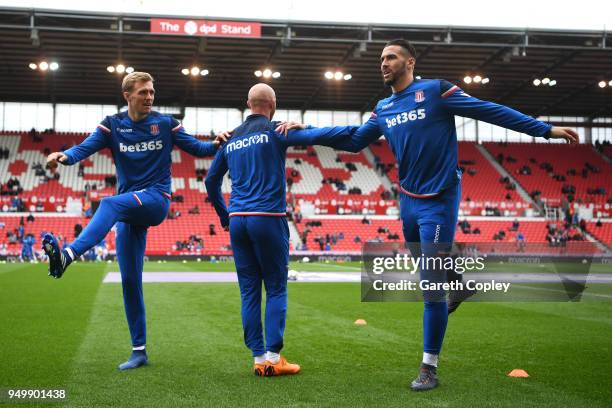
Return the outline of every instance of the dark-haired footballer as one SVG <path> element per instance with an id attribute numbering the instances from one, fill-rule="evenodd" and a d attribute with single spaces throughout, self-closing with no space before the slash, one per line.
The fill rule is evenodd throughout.
<path id="1" fill-rule="evenodd" d="M 380 67 L 384 83 L 392 88 L 392 95 L 378 102 L 368 121 L 351 132 L 346 133 L 351 135 L 331 147 L 357 153 L 384 134 L 397 160 L 401 192 L 400 211 L 406 243 L 418 243 L 418 251 L 427 256 L 436 256 L 440 250 L 450 249 L 454 238 L 461 195 L 461 172 L 458 167 L 458 149 L 454 115 L 472 118 L 533 136 L 547 138 L 561 138 L 571 143 L 578 143 L 578 134 L 570 128 L 554 127 L 505 106 L 472 97 L 457 86 L 445 80 L 433 79 L 415 79 L 413 75 L 416 61 L 416 50 L 407 40 L 399 39 L 386 43 L 380 58 Z M 449 292 L 448 302 L 444 291 L 424 293 L 424 314 L 423 318 L 424 352 L 419 375 L 410 386 L 415 391 L 434 389 L 438 384 L 437 367 L 449 315 L 474 291 Z M 460 279 L 460 275 L 441 271 L 421 269 L 421 279 L 437 282 Z M 280 130 L 302 128 L 306 125 L 289 123 Z M 311 134 L 315 134 L 315 128 L 310 129 Z"/>

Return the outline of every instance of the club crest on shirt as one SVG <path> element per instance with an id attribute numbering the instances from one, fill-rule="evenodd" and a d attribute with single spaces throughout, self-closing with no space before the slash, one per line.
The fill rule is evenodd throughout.
<path id="1" fill-rule="evenodd" d="M 153 136 L 159 135 L 160 131 L 159 130 L 159 125 L 157 124 L 151 124 L 150 127 L 150 131 L 151 135 L 155 135 Z"/>
<path id="2" fill-rule="evenodd" d="M 417 90 L 415 93 L 415 102 L 422 102 L 425 100 L 425 96 L 423 90 Z"/>

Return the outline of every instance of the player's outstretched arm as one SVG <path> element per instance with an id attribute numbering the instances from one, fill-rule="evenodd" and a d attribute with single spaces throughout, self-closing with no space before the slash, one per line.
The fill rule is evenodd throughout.
<path id="1" fill-rule="evenodd" d="M 350 137 L 358 128 L 354 126 L 348 126 L 326 127 L 317 128 L 300 125 L 302 127 L 294 127 L 286 132 L 285 131 L 287 137 L 283 139 L 287 146 L 293 146 L 320 145 L 327 146 L 334 146 L 343 140 Z"/>
<path id="2" fill-rule="evenodd" d="M 229 225 L 229 215 L 221 189 L 222 185 L 223 177 L 228 170 L 227 162 L 223 150 L 219 150 L 216 155 L 206 176 L 205 184 L 210 201 L 220 219 L 222 227 L 226 229 Z"/>
<path id="3" fill-rule="evenodd" d="M 578 143 L 578 136 L 576 132 L 568 128 L 562 128 L 556 127 L 538 120 L 506 106 L 491 102 L 478 99 L 467 94 L 459 87 L 443 80 L 440 83 L 440 96 L 442 104 L 453 114 L 487 122 L 499 126 L 536 137 L 551 138 L 561 138 L 570 143 Z"/>
<path id="4" fill-rule="evenodd" d="M 47 158 L 47 164 L 57 164 L 58 162 L 64 164 L 67 162 L 68 158 L 63 152 L 54 152 L 50 154 L 49 154 Z"/>
<path id="5" fill-rule="evenodd" d="M 374 116 L 360 127 L 354 126 L 347 126 L 327 127 L 317 128 L 293 122 L 281 122 L 275 130 L 279 133 L 284 133 L 287 137 L 287 143 L 290 145 L 320 145 L 329 146 L 339 150 L 343 150 L 356 153 L 360 151 L 379 138 L 381 134 Z"/>
<path id="6" fill-rule="evenodd" d="M 109 120 L 106 117 L 98 126 L 95 131 L 88 136 L 83 142 L 63 152 L 55 152 L 50 154 L 47 159 L 47 163 L 54 162 L 58 162 L 65 165 L 72 165 L 109 146 L 107 136 L 111 133 Z"/>
<path id="7" fill-rule="evenodd" d="M 549 137 L 553 139 L 562 139 L 566 140 L 566 142 L 571 144 L 575 144 L 579 142 L 579 137 L 578 133 L 574 130 L 570 128 L 564 127 L 557 127 L 553 126 L 549 132 Z"/>
<path id="8" fill-rule="evenodd" d="M 172 121 L 172 126 L 173 144 L 177 146 L 182 150 L 196 157 L 206 157 L 215 155 L 219 146 L 227 141 L 226 137 L 222 135 L 217 136 L 213 142 L 202 142 L 186 132 L 180 122 L 173 118 Z"/>

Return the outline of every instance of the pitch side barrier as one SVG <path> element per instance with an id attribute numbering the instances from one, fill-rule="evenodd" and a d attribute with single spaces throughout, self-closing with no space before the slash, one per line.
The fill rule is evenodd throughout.
<path id="1" fill-rule="evenodd" d="M 385 301 L 445 301 L 450 292 L 467 294 L 476 291 L 474 295 L 467 297 L 468 301 L 508 302 L 515 301 L 536 301 L 559 302 L 587 300 L 612 301 L 612 252 L 601 249 L 590 242 L 567 242 L 562 245 L 552 245 L 548 243 L 500 243 L 487 242 L 466 244 L 416 243 L 366 243 L 363 248 L 362 258 L 361 289 L 362 301 L 370 302 Z"/>

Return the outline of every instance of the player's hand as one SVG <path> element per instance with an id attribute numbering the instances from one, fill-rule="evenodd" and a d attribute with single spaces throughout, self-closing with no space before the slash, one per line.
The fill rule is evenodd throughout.
<path id="1" fill-rule="evenodd" d="M 279 123 L 279 124 L 275 130 L 278 133 L 285 134 L 283 135 L 287 136 L 289 130 L 296 129 L 305 129 L 306 125 L 304 124 L 292 121 L 284 122 L 284 121 Z"/>
<path id="2" fill-rule="evenodd" d="M 223 230 L 227 232 L 229 232 L 229 225 L 225 225 L 224 227 L 223 225 Z"/>
<path id="3" fill-rule="evenodd" d="M 575 144 L 579 143 L 579 137 L 578 133 L 574 130 L 570 128 L 564 127 L 552 127 L 550 131 L 550 139 L 564 139 L 571 144 Z"/>
<path id="4" fill-rule="evenodd" d="M 50 154 L 49 154 L 47 158 L 47 164 L 60 162 L 61 163 L 66 163 L 68 159 L 68 157 L 62 152 L 54 152 Z"/>
<path id="5" fill-rule="evenodd" d="M 217 148 L 222 144 L 228 141 L 231 137 L 231 132 L 229 131 L 225 131 L 218 135 L 217 135 L 213 142 L 213 143 Z"/>

